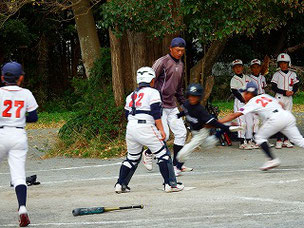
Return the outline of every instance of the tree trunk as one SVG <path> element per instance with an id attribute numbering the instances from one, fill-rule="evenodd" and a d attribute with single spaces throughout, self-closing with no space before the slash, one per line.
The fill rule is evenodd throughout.
<path id="1" fill-rule="evenodd" d="M 75 20 L 80 43 L 82 58 L 87 77 L 91 76 L 90 75 L 90 70 L 93 66 L 95 60 L 99 57 L 100 53 L 100 44 L 97 33 L 95 21 L 94 20 L 92 11 L 90 7 L 90 0 L 82 0 L 72 8 L 75 16 Z M 72 0 L 75 2 L 76 0 Z"/>
<path id="2" fill-rule="evenodd" d="M 294 46 L 287 48 L 286 51 L 288 53 L 292 53 L 302 48 L 304 48 L 304 42 L 299 44 L 298 44 Z"/>
<path id="3" fill-rule="evenodd" d="M 127 31 L 128 41 L 129 46 L 130 50 L 131 60 L 131 67 L 133 79 L 132 82 L 133 86 L 136 87 L 136 73 L 139 68 L 147 65 L 146 57 L 148 54 L 146 51 L 146 38 L 144 34 L 144 33 L 135 32 L 131 31 Z"/>
<path id="4" fill-rule="evenodd" d="M 204 56 L 190 71 L 190 82 L 193 83 L 200 83 L 204 88 L 205 93 L 202 100 L 202 104 L 205 104 L 210 95 L 211 94 L 214 83 L 214 78 L 212 75 L 212 68 L 215 63 L 222 52 L 224 48 L 227 41 L 227 39 L 222 39 L 224 40 L 219 40 L 213 41 Z"/>
<path id="5" fill-rule="evenodd" d="M 111 30 L 109 30 L 110 43 L 111 51 L 111 55 L 112 75 L 112 83 L 115 101 L 116 105 L 120 106 L 124 104 L 124 89 L 123 74 L 122 70 L 123 70 L 122 62 L 121 43 L 121 39 L 118 38 L 113 34 Z"/>

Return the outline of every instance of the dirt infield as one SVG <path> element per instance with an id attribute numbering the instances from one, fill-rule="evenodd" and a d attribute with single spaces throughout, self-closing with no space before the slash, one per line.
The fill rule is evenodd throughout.
<path id="1" fill-rule="evenodd" d="M 176 193 L 165 193 L 160 190 L 162 186 L 162 179 L 158 171 L 158 166 L 154 164 L 155 169 L 151 172 L 147 172 L 141 163 L 130 184 L 131 192 L 127 194 L 115 194 L 113 188 L 117 178 L 120 164 L 123 158 L 107 160 L 55 158 L 44 160 L 37 159 L 39 153 L 32 148 L 29 153 L 27 165 L 27 175 L 37 174 L 41 185 L 28 187 L 28 208 L 30 212 L 31 226 L 42 227 L 165 227 L 303 227 L 304 221 L 304 192 L 303 188 L 304 176 L 303 149 L 298 148 L 290 149 L 275 150 L 276 155 L 282 160 L 282 166 L 274 170 L 266 172 L 259 171 L 258 167 L 264 162 L 264 156 L 260 150 L 244 151 L 238 150 L 235 145 L 231 147 L 217 147 L 211 150 L 194 153 L 192 158 L 187 162 L 188 166 L 194 167 L 194 171 L 185 174 L 178 179 L 191 189 Z M 3 162 L 0 167 L 0 227 L 17 227 L 17 204 L 13 189 L 9 187 L 9 172 L 7 162 Z M 106 206 L 126 206 L 144 203 L 145 209 L 117 211 L 96 215 L 73 217 L 72 209 L 79 207 Z"/>

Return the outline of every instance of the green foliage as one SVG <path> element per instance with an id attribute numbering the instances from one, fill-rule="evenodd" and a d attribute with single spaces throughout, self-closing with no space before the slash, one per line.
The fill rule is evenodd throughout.
<path id="1" fill-rule="evenodd" d="M 123 114 L 122 107 L 116 107 L 110 81 L 109 58 L 102 54 L 103 58 L 98 60 L 92 70 L 91 76 L 88 80 L 80 79 L 74 79 L 73 84 L 75 88 L 74 94 L 81 98 L 75 105 L 78 113 L 72 118 L 60 129 L 59 136 L 67 145 L 71 145 L 81 138 L 88 142 L 93 139 L 100 136 L 101 144 L 110 141 L 119 136 L 121 129 L 123 129 Z"/>
<path id="2" fill-rule="evenodd" d="M 289 18 L 293 16 L 293 14 L 303 10 L 303 6 L 296 1 L 262 0 L 252 0 L 244 1 L 234 0 L 220 1 L 208 0 L 204 1 L 196 0 L 184 0 L 182 6 L 182 10 L 188 33 L 204 42 L 226 38 L 238 34 L 245 34 L 248 36 L 252 36 L 258 30 L 264 32 L 269 32 L 274 29 L 284 26 Z"/>
<path id="3" fill-rule="evenodd" d="M 37 36 L 29 31 L 24 19 L 10 19 L 9 21 L 8 19 L 2 28 L 1 26 L 0 33 L 1 49 L 3 50 L 5 57 L 9 58 L 11 54 L 15 52 L 21 47 L 27 47 L 31 42 L 37 38 Z"/>
<path id="4" fill-rule="evenodd" d="M 132 0 L 126 1 L 116 0 L 112 0 L 102 5 L 102 13 L 103 19 L 100 25 L 106 28 L 110 28 L 120 36 L 123 32 L 128 30 L 140 32 L 145 32 L 148 36 L 153 37 L 159 37 L 167 34 L 171 34 L 178 31 L 182 30 L 182 26 L 176 26 L 176 22 L 173 18 L 173 14 L 178 12 L 178 8 L 174 8 L 172 1 L 168 0 L 160 0 L 156 1 L 150 0 Z"/>

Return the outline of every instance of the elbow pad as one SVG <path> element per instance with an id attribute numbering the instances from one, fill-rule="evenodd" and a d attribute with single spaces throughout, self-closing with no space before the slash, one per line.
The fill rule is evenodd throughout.
<path id="1" fill-rule="evenodd" d="M 150 106 L 151 110 L 150 113 L 152 117 L 153 115 L 154 120 L 161 119 L 162 113 L 162 107 L 160 102 L 156 103 L 155 103 L 151 105 Z"/>

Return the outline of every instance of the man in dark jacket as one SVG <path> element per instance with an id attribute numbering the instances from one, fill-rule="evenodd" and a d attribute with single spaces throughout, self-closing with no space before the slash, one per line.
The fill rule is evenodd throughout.
<path id="1" fill-rule="evenodd" d="M 186 101 L 185 97 L 183 95 L 183 86 L 184 64 L 181 59 L 185 51 L 186 43 L 184 39 L 177 37 L 171 41 L 170 49 L 170 53 L 156 60 L 152 67 L 156 73 L 155 88 L 160 91 L 162 97 L 163 107 L 162 122 L 167 136 L 166 141 L 169 137 L 169 129 L 173 132 L 174 136 L 174 144 L 173 148 L 174 152 L 173 162 L 175 170 L 177 176 L 183 171 L 191 171 L 194 169 L 185 167 L 183 163 L 179 163 L 176 158 L 177 155 L 184 145 L 186 140 L 187 131 L 182 119 L 178 119 L 176 115 L 180 112 L 177 107 L 177 102 L 181 105 Z M 146 151 L 142 154 L 144 155 L 144 159 L 143 159 L 145 167 L 149 170 L 152 170 L 152 154 L 150 154 L 150 151 Z"/>

